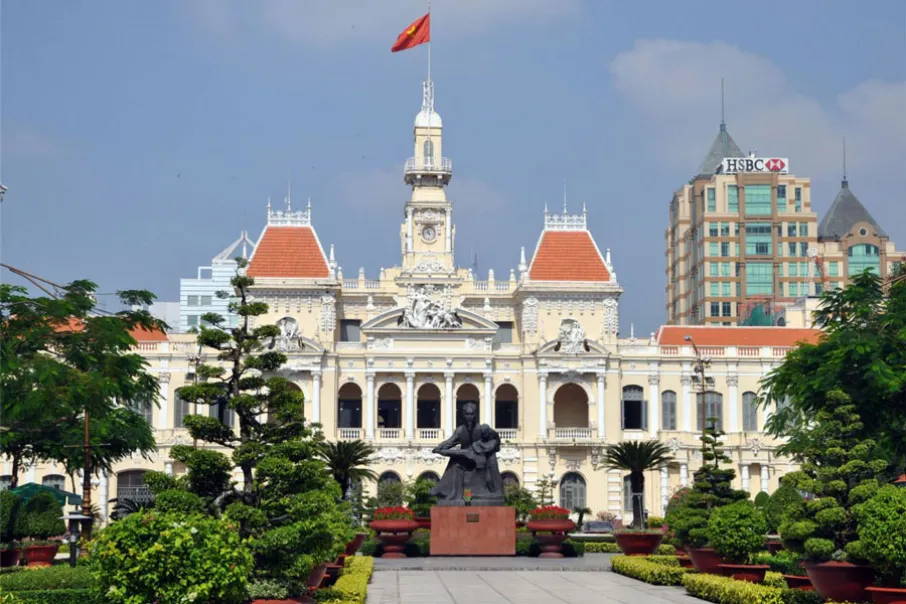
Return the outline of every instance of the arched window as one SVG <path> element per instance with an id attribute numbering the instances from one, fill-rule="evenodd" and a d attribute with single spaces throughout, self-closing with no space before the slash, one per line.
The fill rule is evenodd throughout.
<path id="1" fill-rule="evenodd" d="M 589 428 L 588 395 L 583 387 L 574 383 L 568 383 L 559 387 L 554 395 L 553 419 L 557 428 Z"/>
<path id="2" fill-rule="evenodd" d="M 434 164 L 434 142 L 430 139 L 426 139 L 423 145 L 423 152 L 425 164 L 430 166 Z"/>
<path id="3" fill-rule="evenodd" d="M 338 390 L 338 428 L 362 428 L 362 392 L 358 385 L 354 383 L 346 383 Z"/>
<path id="4" fill-rule="evenodd" d="M 867 269 L 876 275 L 880 275 L 880 251 L 878 247 L 870 244 L 857 244 L 848 248 L 848 275 L 851 277 L 860 274 Z"/>
<path id="5" fill-rule="evenodd" d="M 756 394 L 750 391 L 743 393 L 742 398 L 743 432 L 754 432 L 758 430 L 757 419 Z"/>
<path id="6" fill-rule="evenodd" d="M 580 474 L 573 472 L 569 472 L 563 476 L 560 482 L 560 506 L 565 508 L 571 511 L 578 507 L 586 508 L 586 484 L 585 480 Z"/>
<path id="7" fill-rule="evenodd" d="M 666 431 L 672 431 L 676 430 L 677 422 L 676 415 L 677 411 L 676 394 L 673 390 L 668 390 L 663 392 L 661 396 L 662 408 L 662 429 Z"/>
<path id="8" fill-rule="evenodd" d="M 51 474 L 52 475 L 47 475 L 42 478 L 42 485 L 47 487 L 54 488 L 60 490 L 65 490 L 66 482 L 65 477 L 61 475 Z"/>
<path id="9" fill-rule="evenodd" d="M 495 396 L 495 428 L 502 429 L 518 429 L 518 393 L 515 387 L 511 384 L 503 384 L 497 390 Z"/>
<path id="10" fill-rule="evenodd" d="M 431 471 L 427 471 L 420 474 L 417 478 L 418 481 L 425 480 L 435 483 L 439 482 L 440 478 L 435 472 Z"/>
<path id="11" fill-rule="evenodd" d="M 377 492 L 377 498 L 379 507 L 390 506 L 401 506 L 403 503 L 403 485 L 400 477 L 396 472 L 390 471 L 385 471 L 378 477 Z"/>
<path id="12" fill-rule="evenodd" d="M 152 403 L 149 401 L 142 402 L 137 402 L 131 405 L 132 410 L 144 418 L 147 423 L 153 427 L 152 418 Z"/>
<path id="13" fill-rule="evenodd" d="M 120 472 L 117 476 L 117 499 L 121 502 L 126 499 L 130 500 L 138 504 L 146 504 L 153 501 L 153 495 L 148 487 L 144 484 L 143 479 L 146 470 L 131 470 Z"/>
<path id="14" fill-rule="evenodd" d="M 229 408 L 226 399 L 222 398 L 219 402 L 209 405 L 209 417 L 217 419 L 226 426 L 230 428 L 234 426 L 234 414 L 233 410 Z"/>
<path id="15" fill-rule="evenodd" d="M 441 426 L 441 396 L 439 388 L 435 384 L 429 383 L 421 386 L 417 391 L 416 414 L 416 427 L 420 429 L 439 429 Z"/>
<path id="16" fill-rule="evenodd" d="M 712 391 L 704 392 L 704 417 L 709 427 L 713 419 L 714 426 L 718 429 L 722 429 L 723 425 L 722 412 L 722 394 Z M 702 393 L 697 394 L 697 407 L 696 411 L 697 423 L 697 430 L 701 431 L 703 429 L 702 422 Z"/>
<path id="17" fill-rule="evenodd" d="M 393 482 L 401 482 L 401 478 L 396 472 L 392 471 L 385 471 L 379 476 L 378 483 Z"/>
<path id="18" fill-rule="evenodd" d="M 520 483 L 518 476 L 514 472 L 506 471 L 501 474 L 502 481 L 505 488 L 509 485 L 519 487 Z"/>
<path id="19" fill-rule="evenodd" d="M 644 400 L 643 389 L 641 386 L 633 385 L 623 387 L 622 410 L 622 429 L 627 430 L 647 430 L 647 404 Z"/>
<path id="20" fill-rule="evenodd" d="M 177 394 L 174 401 L 174 428 L 180 429 L 185 427 L 184 421 L 186 416 L 190 415 L 192 413 L 190 403 L 184 400 Z"/>
<path id="21" fill-rule="evenodd" d="M 385 383 L 380 388 L 378 392 L 378 415 L 377 413 L 378 428 L 391 429 L 398 429 L 402 427 L 402 413 L 401 392 L 398 386 L 392 383 Z"/>

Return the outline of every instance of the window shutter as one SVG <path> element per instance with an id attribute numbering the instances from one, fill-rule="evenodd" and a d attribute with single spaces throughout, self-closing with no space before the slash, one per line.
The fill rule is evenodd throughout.
<path id="1" fill-rule="evenodd" d="M 621 398 L 621 429 L 625 429 L 625 399 Z"/>
<path id="2" fill-rule="evenodd" d="M 642 426 L 642 430 L 648 430 L 648 400 L 643 400 L 639 403 L 641 404 Z"/>

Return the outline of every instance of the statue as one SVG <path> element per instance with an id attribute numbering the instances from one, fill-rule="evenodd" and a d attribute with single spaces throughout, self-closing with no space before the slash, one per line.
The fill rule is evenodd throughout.
<path id="1" fill-rule="evenodd" d="M 471 494 L 471 506 L 504 506 L 503 482 L 499 470 L 496 453 L 500 450 L 501 439 L 498 433 L 486 424 L 476 425 L 477 406 L 471 402 L 465 404 L 463 408 L 464 423 L 458 427 L 452 436 L 434 448 L 433 452 L 450 458 L 442 477 L 432 490 L 432 494 L 438 497 L 438 506 L 464 506 L 466 501 L 464 496 L 467 489 Z"/>
<path id="2" fill-rule="evenodd" d="M 302 345 L 298 331 L 298 323 L 293 317 L 285 316 L 277 321 L 276 324 L 280 329 L 280 334 L 272 342 L 270 348 L 274 348 L 276 346 L 278 350 L 284 352 L 301 349 Z"/>
<path id="3" fill-rule="evenodd" d="M 563 352 L 569 354 L 576 354 L 582 351 L 584 347 L 585 333 L 580 323 L 574 319 L 563 319 L 560 326 L 559 335 L 559 344 L 558 349 Z"/>
<path id="4" fill-rule="evenodd" d="M 448 329 L 461 327 L 462 323 L 457 313 L 445 309 L 443 305 L 431 300 L 428 287 L 424 286 L 414 291 L 410 291 L 408 304 L 398 322 L 403 327 L 423 329 Z"/>

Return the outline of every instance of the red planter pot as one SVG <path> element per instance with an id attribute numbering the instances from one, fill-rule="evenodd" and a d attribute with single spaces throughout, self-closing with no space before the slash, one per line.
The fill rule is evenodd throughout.
<path id="1" fill-rule="evenodd" d="M 409 541 L 413 532 L 418 528 L 418 523 L 413 520 L 375 520 L 370 523 L 370 527 L 377 533 L 377 537 L 380 541 L 383 547 L 383 553 L 382 558 L 406 558 L 404 551 L 405 547 L 405 543 Z"/>
<path id="2" fill-rule="evenodd" d="M 664 537 L 664 533 L 626 532 L 614 532 L 614 536 L 617 544 L 625 555 L 634 556 L 645 556 L 653 554 L 661 543 Z"/>
<path id="3" fill-rule="evenodd" d="M 45 545 L 38 546 L 32 545 L 25 548 L 23 555 L 29 567 L 47 567 L 52 566 L 55 557 L 59 549 L 59 544 Z"/>
<path id="4" fill-rule="evenodd" d="M 360 549 L 364 542 L 367 536 L 367 533 L 356 533 L 356 534 L 352 541 L 346 544 L 345 555 L 348 556 L 353 556 Z"/>
<path id="5" fill-rule="evenodd" d="M 776 555 L 779 551 L 783 550 L 782 542 L 778 539 L 768 539 L 765 543 L 765 547 L 771 555 Z"/>
<path id="6" fill-rule="evenodd" d="M 321 584 L 325 576 L 328 564 L 325 562 L 314 567 L 310 573 L 307 582 L 307 587 L 310 589 L 317 589 Z"/>
<path id="7" fill-rule="evenodd" d="M 871 586 L 874 580 L 874 573 L 871 566 L 857 565 L 846 562 L 831 561 L 819 563 L 806 563 L 806 573 L 820 596 L 828 600 L 858 602 L 867 601 L 870 597 L 867 587 Z"/>
<path id="8" fill-rule="evenodd" d="M 418 528 L 430 530 L 431 526 L 431 517 L 415 517 L 415 522 L 418 524 Z"/>
<path id="9" fill-rule="evenodd" d="M 694 564 L 689 556 L 677 556 L 678 561 L 681 568 L 694 568 Z"/>
<path id="10" fill-rule="evenodd" d="M 0 567 L 13 567 L 18 565 L 20 559 L 21 551 L 18 547 L 0 550 Z"/>
<path id="11" fill-rule="evenodd" d="M 812 591 L 816 590 L 807 576 L 789 575 L 782 575 L 787 584 L 788 588 L 793 589 L 797 589 L 803 591 Z"/>
<path id="12" fill-rule="evenodd" d="M 767 565 L 749 565 L 729 564 L 721 563 L 719 567 L 723 575 L 731 577 L 736 580 L 757 583 L 763 582 L 766 573 L 771 567 Z"/>
<path id="13" fill-rule="evenodd" d="M 517 521 L 516 523 L 516 527 L 517 529 L 525 527 L 526 523 L 521 521 Z"/>
<path id="14" fill-rule="evenodd" d="M 895 588 L 873 587 L 867 587 L 867 591 L 871 593 L 873 604 L 906 604 L 906 588 Z"/>
<path id="15" fill-rule="evenodd" d="M 696 570 L 702 573 L 715 574 L 721 574 L 720 566 L 724 561 L 716 553 L 712 548 L 688 548 L 688 553 Z"/>
<path id="16" fill-rule="evenodd" d="M 563 558 L 562 548 L 562 544 L 568 537 L 567 533 L 575 529 L 575 523 L 570 520 L 530 520 L 525 526 L 533 535 L 541 551 L 538 558 Z M 550 533 L 548 534 L 537 534 L 539 533 Z"/>

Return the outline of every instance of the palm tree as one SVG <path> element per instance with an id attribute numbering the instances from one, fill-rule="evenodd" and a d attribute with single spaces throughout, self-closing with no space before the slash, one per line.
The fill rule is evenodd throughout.
<path id="1" fill-rule="evenodd" d="M 577 506 L 573 508 L 572 512 L 578 515 L 577 523 L 577 530 L 581 531 L 583 525 L 585 515 L 589 515 L 593 512 L 590 508 L 582 506 Z"/>
<path id="2" fill-rule="evenodd" d="M 353 441 L 323 442 L 322 456 L 335 480 L 340 484 L 344 498 L 346 497 L 350 487 L 353 483 L 368 480 L 376 480 L 377 476 L 374 471 L 369 468 L 370 459 L 377 451 L 369 444 L 360 440 L 351 440 Z"/>
<path id="3" fill-rule="evenodd" d="M 650 470 L 658 468 L 673 459 L 669 447 L 657 441 L 628 441 L 606 446 L 603 462 L 604 467 L 629 471 L 630 475 L 630 484 L 632 496 L 633 528 L 643 529 L 644 525 L 642 495 L 644 491 L 644 472 Z"/>

